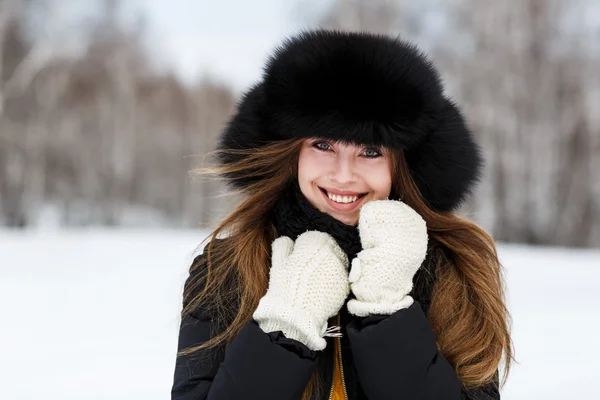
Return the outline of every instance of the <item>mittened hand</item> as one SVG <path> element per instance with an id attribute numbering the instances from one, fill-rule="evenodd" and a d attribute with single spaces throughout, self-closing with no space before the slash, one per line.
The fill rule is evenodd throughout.
<path id="1" fill-rule="evenodd" d="M 351 289 L 356 298 L 348 302 L 349 313 L 359 316 L 378 314 L 390 315 L 400 309 L 409 307 L 415 301 L 409 295 L 413 285 L 413 278 L 426 256 L 428 239 L 426 223 L 419 214 L 403 202 L 394 200 L 378 200 L 369 202 L 362 207 L 359 218 L 358 228 L 363 249 L 352 262 L 349 278 Z"/>
<path id="2" fill-rule="evenodd" d="M 295 242 L 287 237 L 281 237 L 272 242 L 272 264 L 270 272 L 269 286 L 267 292 L 260 302 L 253 316 L 263 331 L 267 332 L 282 331 L 286 337 L 300 341 L 313 350 L 322 350 L 327 343 L 323 337 L 326 332 L 328 319 L 336 314 L 343 305 L 350 291 L 348 279 L 348 260 L 346 255 L 333 238 L 328 234 L 316 231 L 308 231 L 299 236 Z"/>

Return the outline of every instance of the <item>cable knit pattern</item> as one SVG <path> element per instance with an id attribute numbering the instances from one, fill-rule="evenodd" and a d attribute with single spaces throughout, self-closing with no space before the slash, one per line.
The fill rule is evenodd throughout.
<path id="1" fill-rule="evenodd" d="M 352 262 L 349 278 L 352 291 L 356 297 L 348 302 L 348 309 L 350 313 L 361 317 L 376 314 L 390 315 L 400 309 L 409 307 L 415 300 L 409 295 L 413 286 L 413 277 L 425 259 L 427 252 L 428 238 L 426 224 L 422 217 L 405 203 L 395 200 L 379 200 L 369 202 L 362 207 L 358 227 L 363 249 Z"/>
<path id="2" fill-rule="evenodd" d="M 330 235 L 322 232 L 309 231 L 300 235 L 295 242 L 288 237 L 277 238 L 272 245 L 272 263 L 268 290 L 261 300 L 253 316 L 263 331 L 267 333 L 278 331 L 282 331 L 287 338 L 298 340 L 312 350 L 322 350 L 327 346 L 323 336 L 326 332 L 328 319 L 336 314 L 343 305 L 350 291 L 347 272 L 348 260 L 347 256 Z"/>

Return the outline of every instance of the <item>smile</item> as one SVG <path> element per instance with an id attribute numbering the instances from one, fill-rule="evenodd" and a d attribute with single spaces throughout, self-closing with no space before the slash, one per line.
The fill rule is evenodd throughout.
<path id="1" fill-rule="evenodd" d="M 367 193 L 348 195 L 342 195 L 330 193 L 325 189 L 318 187 L 324 195 L 330 205 L 333 208 L 340 211 L 349 211 L 355 208 L 361 201 Z"/>

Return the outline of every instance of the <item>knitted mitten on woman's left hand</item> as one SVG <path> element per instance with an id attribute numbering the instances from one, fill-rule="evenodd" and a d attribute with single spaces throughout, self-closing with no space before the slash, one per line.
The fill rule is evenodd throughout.
<path id="1" fill-rule="evenodd" d="M 367 316 L 373 314 L 390 315 L 400 309 L 409 307 L 415 300 L 409 295 L 413 285 L 413 278 L 426 256 L 428 239 L 426 223 L 419 214 L 403 202 L 394 200 L 377 200 L 369 202 L 363 206 L 360 212 L 358 227 L 363 248 L 352 262 L 349 278 L 351 289 L 356 298 L 348 302 L 348 311 L 357 316 Z"/>

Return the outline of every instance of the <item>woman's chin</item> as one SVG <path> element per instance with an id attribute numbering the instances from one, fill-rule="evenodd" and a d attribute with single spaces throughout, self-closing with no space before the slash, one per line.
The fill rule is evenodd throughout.
<path id="1" fill-rule="evenodd" d="M 337 220 L 347 225 L 354 226 L 356 226 L 358 222 L 358 215 L 340 215 L 328 214 Z"/>

